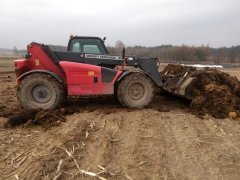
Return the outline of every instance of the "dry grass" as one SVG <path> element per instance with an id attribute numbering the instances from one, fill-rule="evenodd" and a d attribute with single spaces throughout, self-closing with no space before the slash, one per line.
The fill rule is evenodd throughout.
<path id="1" fill-rule="evenodd" d="M 14 71 L 14 63 L 12 59 L 4 59 L 0 58 L 0 72 L 5 72 Z"/>
<path id="2" fill-rule="evenodd" d="M 223 71 L 230 74 L 232 76 L 236 76 L 240 81 L 240 68 L 224 68 Z"/>

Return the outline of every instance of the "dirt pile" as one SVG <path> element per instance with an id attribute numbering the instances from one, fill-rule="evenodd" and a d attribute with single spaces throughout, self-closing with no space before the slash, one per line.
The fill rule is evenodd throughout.
<path id="1" fill-rule="evenodd" d="M 240 84 L 239 80 L 235 77 L 231 76 L 228 74 L 215 69 L 206 68 L 202 70 L 196 70 L 195 68 L 178 65 L 168 65 L 170 66 L 165 68 L 173 75 L 182 75 L 189 71 L 188 77 L 196 77 L 197 81 L 195 83 L 192 87 L 191 92 L 192 96 L 192 100 L 190 104 L 190 112 L 201 117 L 205 115 L 205 114 L 209 114 L 216 118 L 221 118 L 221 119 L 229 117 L 231 118 L 235 118 L 240 116 L 240 110 L 239 106 L 240 102 Z"/>
<path id="2" fill-rule="evenodd" d="M 206 69 L 192 74 L 192 76 L 196 76 L 198 80 L 193 88 L 194 93 L 193 99 L 190 105 L 190 111 L 194 113 L 194 114 L 203 115 L 207 113 L 217 118 L 226 118 L 228 117 L 235 118 L 240 115 L 240 110 L 239 106 L 240 102 L 240 83 L 236 77 L 233 77 L 226 73 L 213 69 Z"/>
<path id="3" fill-rule="evenodd" d="M 5 122 L 5 127 L 13 127 L 21 124 L 30 125 L 39 125 L 43 127 L 48 129 L 48 128 L 59 125 L 61 122 L 65 122 L 66 120 L 66 116 L 71 114 L 79 112 L 79 109 L 75 108 L 72 108 L 70 105 L 70 107 L 58 109 L 50 110 L 26 110 L 18 113 L 8 118 L 6 124 Z"/>

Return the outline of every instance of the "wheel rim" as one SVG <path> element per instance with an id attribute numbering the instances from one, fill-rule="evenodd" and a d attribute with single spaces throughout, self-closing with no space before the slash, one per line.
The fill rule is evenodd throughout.
<path id="1" fill-rule="evenodd" d="M 144 95 L 144 86 L 140 83 L 134 83 L 131 85 L 130 86 L 128 90 L 128 96 L 133 100 L 137 100 L 141 99 Z"/>
<path id="2" fill-rule="evenodd" d="M 44 85 L 37 85 L 39 86 L 35 86 L 32 91 L 32 96 L 35 101 L 39 103 L 45 103 L 49 101 L 51 99 L 52 95 L 52 94 L 49 88 Z"/>

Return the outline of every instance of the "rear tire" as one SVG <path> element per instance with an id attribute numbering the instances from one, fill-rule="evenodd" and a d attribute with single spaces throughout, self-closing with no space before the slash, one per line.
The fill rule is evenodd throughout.
<path id="1" fill-rule="evenodd" d="M 119 84 L 117 90 L 117 96 L 120 103 L 124 106 L 131 108 L 140 108 L 148 106 L 152 101 L 153 97 L 155 93 L 155 86 L 151 79 L 144 74 L 140 73 L 132 73 L 123 79 Z"/>
<path id="2" fill-rule="evenodd" d="M 61 106 L 63 103 L 65 99 L 65 92 L 63 84 L 60 84 L 56 79 L 49 75 L 45 74 L 41 74 L 37 73 L 39 74 L 32 74 L 26 77 L 20 82 L 19 87 L 18 94 L 18 98 L 25 109 L 53 109 Z"/>

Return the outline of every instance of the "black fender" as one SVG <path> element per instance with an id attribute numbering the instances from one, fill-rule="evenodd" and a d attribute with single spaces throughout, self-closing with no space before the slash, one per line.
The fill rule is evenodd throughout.
<path id="1" fill-rule="evenodd" d="M 114 85 L 114 93 L 116 96 L 117 92 L 117 88 L 121 80 L 123 79 L 130 74 L 135 73 L 144 73 L 141 69 L 137 69 L 136 68 L 129 70 L 125 71 L 119 76 Z"/>
<path id="2" fill-rule="evenodd" d="M 139 65 L 141 69 L 134 69 L 128 70 L 122 73 L 118 79 L 117 81 L 120 82 L 123 78 L 132 73 L 140 73 L 144 74 L 149 77 L 153 81 L 156 86 L 161 87 L 162 87 L 162 78 L 156 67 L 153 65 L 155 64 L 153 64 L 149 66 L 149 63 L 145 63 L 148 65 L 140 64 L 142 65 L 138 64 L 138 67 Z"/>
<path id="3" fill-rule="evenodd" d="M 117 81 L 120 82 L 123 78 L 132 73 L 144 73 L 142 70 L 138 69 L 133 69 L 125 71 L 118 77 Z"/>
<path id="4" fill-rule="evenodd" d="M 137 61 L 138 66 L 143 72 L 149 76 L 158 87 L 162 87 L 163 83 L 163 80 L 161 74 L 159 73 L 157 63 L 155 59 L 138 58 Z"/>
<path id="5" fill-rule="evenodd" d="M 62 78 L 60 77 L 55 73 L 50 71 L 44 70 L 31 70 L 33 71 L 29 71 L 21 75 L 17 80 L 18 81 L 22 80 L 22 79 L 28 75 L 35 73 L 41 73 L 48 74 L 52 76 L 54 78 L 59 82 L 61 83 L 64 82 Z"/>

